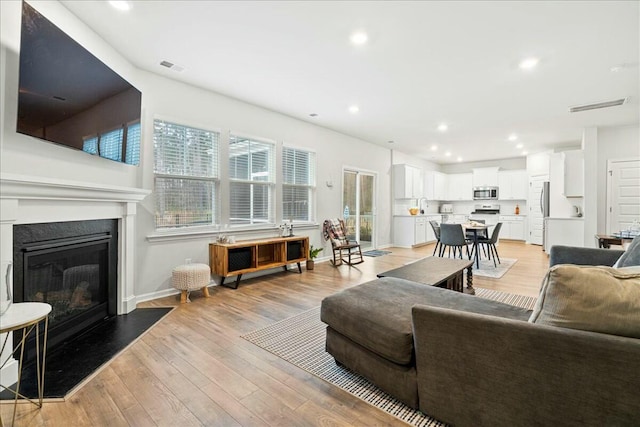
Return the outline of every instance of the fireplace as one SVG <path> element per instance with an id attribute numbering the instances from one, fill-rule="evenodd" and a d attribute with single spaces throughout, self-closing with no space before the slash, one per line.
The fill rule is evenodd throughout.
<path id="1" fill-rule="evenodd" d="M 117 306 L 118 222 L 114 219 L 15 225 L 13 242 L 14 250 L 14 302 L 47 302 L 53 307 L 49 318 L 49 329 L 48 348 L 53 349 L 99 323 L 107 317 L 117 315 Z M 26 348 L 25 361 L 34 358 L 35 342 Z M 20 338 L 19 334 L 14 334 L 14 345 Z"/>

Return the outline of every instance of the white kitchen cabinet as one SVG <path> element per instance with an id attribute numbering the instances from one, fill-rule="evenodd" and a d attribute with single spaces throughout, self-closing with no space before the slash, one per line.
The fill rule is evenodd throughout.
<path id="1" fill-rule="evenodd" d="M 545 218 L 544 235 L 544 249 L 547 254 L 553 245 L 564 245 L 569 246 L 584 247 L 584 220 L 576 218 Z"/>
<path id="2" fill-rule="evenodd" d="M 455 200 L 473 200 L 473 193 L 472 189 L 473 185 L 473 179 L 472 174 L 467 173 L 465 174 L 448 174 L 448 192 L 446 200 L 454 201 Z"/>
<path id="3" fill-rule="evenodd" d="M 393 165 L 394 191 L 394 198 L 398 199 L 415 198 L 423 197 L 423 185 L 422 170 L 416 167 L 402 164 L 404 165 Z"/>
<path id="4" fill-rule="evenodd" d="M 499 198 L 501 200 L 527 200 L 528 196 L 528 175 L 526 170 L 512 170 L 510 171 L 500 171 L 498 174 Z"/>
<path id="5" fill-rule="evenodd" d="M 500 215 L 499 221 L 503 224 L 498 238 L 517 240 L 525 240 L 525 225 L 526 217 L 517 215 Z"/>
<path id="6" fill-rule="evenodd" d="M 492 186 L 494 187 L 499 185 L 498 180 L 498 167 L 490 167 L 486 168 L 474 168 L 473 170 L 472 187 L 481 187 Z"/>
<path id="7" fill-rule="evenodd" d="M 584 197 L 584 153 L 581 149 L 562 152 L 564 167 L 564 188 L 563 195 L 566 197 Z"/>
<path id="8" fill-rule="evenodd" d="M 431 228 L 425 216 L 394 216 L 394 223 L 393 233 L 394 237 L 394 246 L 409 248 L 415 246 L 422 245 L 428 242 L 428 227 Z"/>
<path id="9" fill-rule="evenodd" d="M 423 187 L 424 198 L 425 197 L 429 200 L 437 200 L 435 197 L 434 187 L 435 183 L 435 176 L 434 176 L 436 172 L 428 170 L 423 172 L 423 176 L 424 180 Z"/>
<path id="10" fill-rule="evenodd" d="M 433 171 L 433 200 L 437 200 L 441 201 L 443 200 L 447 200 L 448 186 L 448 176 L 444 173 Z"/>

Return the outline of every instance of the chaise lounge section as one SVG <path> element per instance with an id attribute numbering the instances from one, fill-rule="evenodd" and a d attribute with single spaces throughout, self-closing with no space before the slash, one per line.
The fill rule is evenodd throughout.
<path id="1" fill-rule="evenodd" d="M 360 374 L 399 400 L 442 421 L 462 426 L 587 425 L 638 425 L 640 418 L 640 317 L 640 268 L 617 270 L 608 267 L 579 267 L 575 265 L 558 265 L 550 270 L 534 316 L 530 310 L 400 279 L 383 278 L 348 289 L 323 299 L 320 318 L 328 325 L 326 348 L 338 363 Z M 595 319 L 595 331 L 613 315 L 614 333 L 595 332 L 582 325 L 555 326 L 548 315 L 563 281 L 586 282 L 601 275 L 606 279 L 606 285 L 588 284 L 589 288 L 598 288 L 606 295 L 611 293 L 634 299 L 629 304 L 624 299 L 599 308 L 614 314 L 600 313 L 598 306 L 587 301 L 586 317 Z M 551 263 L 579 263 L 586 260 L 601 265 L 612 265 L 622 254 L 611 250 L 559 247 L 553 247 L 550 256 Z M 640 237 L 628 248 L 627 261 L 632 265 L 638 265 L 636 256 L 640 253 Z M 614 329 L 621 316 L 628 316 L 622 330 Z M 621 313 L 627 305 L 630 314 Z M 616 286 L 613 293 L 605 286 Z M 531 317 L 537 318 L 540 323 L 532 323 Z"/>

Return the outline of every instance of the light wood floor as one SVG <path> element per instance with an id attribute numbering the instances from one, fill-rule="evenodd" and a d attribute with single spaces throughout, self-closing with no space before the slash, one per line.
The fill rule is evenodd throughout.
<path id="1" fill-rule="evenodd" d="M 366 257 L 364 263 L 354 267 L 342 266 L 334 269 L 328 262 L 316 263 L 316 270 L 301 274 L 281 272 L 242 282 L 238 290 L 219 287 L 210 288 L 211 297 L 205 300 L 199 291 L 192 293 L 192 303 L 179 305 L 179 295 L 146 302 L 140 306 L 174 306 L 178 307 L 140 339 L 108 364 L 66 401 L 45 403 L 41 410 L 30 404 L 18 404 L 17 426 L 267 426 L 342 425 L 367 426 L 405 424 L 320 379 L 245 341 L 239 336 L 319 305 L 324 297 L 337 291 L 375 278 L 376 274 L 432 254 L 433 244 L 416 249 L 391 248 L 392 254 L 375 258 Z M 501 257 L 519 259 L 513 268 L 500 280 L 474 276 L 474 286 L 532 296 L 536 296 L 548 264 L 548 257 L 539 247 L 516 242 L 501 242 L 498 249 Z M 0 404 L 2 420 L 9 426 L 12 405 Z"/>

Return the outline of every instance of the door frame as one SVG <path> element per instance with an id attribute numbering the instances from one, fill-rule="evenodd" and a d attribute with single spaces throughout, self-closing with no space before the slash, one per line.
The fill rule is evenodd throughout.
<path id="1" fill-rule="evenodd" d="M 640 158 L 628 158 L 624 159 L 620 158 L 621 159 L 611 159 L 607 160 L 606 181 L 606 195 L 605 218 L 605 231 L 607 234 L 611 234 L 611 223 L 612 217 L 611 212 L 612 206 L 612 195 L 613 191 L 612 186 L 613 185 L 612 178 L 612 168 L 614 163 L 636 162 L 640 160 Z"/>
<path id="2" fill-rule="evenodd" d="M 371 247 L 367 249 L 377 249 L 378 217 L 377 213 L 378 199 L 378 193 L 377 189 L 378 183 L 378 172 L 354 166 L 343 165 L 341 175 L 341 200 L 340 215 L 341 217 L 344 207 L 344 186 L 345 184 L 344 179 L 345 171 L 355 172 L 357 175 L 362 173 L 373 177 L 374 182 L 372 199 L 373 205 L 373 230 L 371 238 Z M 359 210 L 359 199 L 356 194 L 356 204 L 358 208 L 358 216 L 360 215 Z M 360 186 L 357 180 L 357 188 Z"/>

